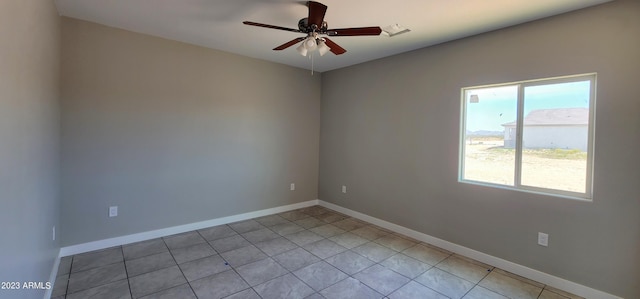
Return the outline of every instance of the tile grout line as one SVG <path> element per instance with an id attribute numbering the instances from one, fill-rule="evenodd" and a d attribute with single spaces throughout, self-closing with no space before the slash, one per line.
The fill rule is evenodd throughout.
<path id="1" fill-rule="evenodd" d="M 437 266 L 444 262 L 446 260 L 454 256 L 454 253 L 451 253 L 448 257 L 442 260 L 432 267 L 439 269 L 437 270 L 443 271 L 449 274 L 469 282 L 474 283 L 464 278 L 449 272 L 445 270 L 438 267 Z M 480 281 L 481 281 L 486 277 L 487 277 L 492 270 L 489 270 L 484 276 L 467 291 L 459 298 L 463 298 L 472 291 L 475 287 L 479 286 Z"/>
<path id="2" fill-rule="evenodd" d="M 414 278 L 410 280 L 410 282 L 412 281 L 433 291 L 446 297 L 450 297 L 441 292 L 423 284 L 418 281 Z M 430 270 L 436 268 L 436 269 L 444 271 L 442 269 L 435 267 L 443 261 L 451 257 L 451 253 L 450 255 L 440 261 L 434 265 L 430 265 L 431 267 L 416 277 L 416 278 L 422 275 L 423 275 Z M 396 291 L 400 289 L 399 287 Z M 464 296 L 460 297 L 463 298 Z"/>
<path id="3" fill-rule="evenodd" d="M 256 246 L 256 248 L 262 252 L 269 258 L 270 258 L 277 264 L 289 272 L 285 274 L 271 279 L 262 283 L 261 284 L 265 283 L 284 276 L 288 274 L 290 274 L 297 279 L 307 286 L 312 290 L 313 290 L 313 293 L 318 293 L 319 295 L 319 292 L 314 289 L 304 281 L 295 275 L 293 272 L 286 268 L 276 260 L 274 259 L 259 248 Z M 286 238 L 286 235 L 281 235 L 277 233 L 275 234 L 277 234 L 281 237 L 296 245 L 297 247 L 287 251 L 284 252 L 287 252 L 292 250 L 299 249 L 297 248 L 304 250 L 310 254 L 320 259 L 320 261 L 324 261 L 321 258 L 315 255 L 296 243 Z M 253 286 L 249 286 L 256 292 L 261 298 L 263 298 L 254 288 Z M 309 231 L 311 230 L 305 228 L 301 231 Z M 304 214 L 310 216 L 308 217 L 304 217 L 306 218 L 313 217 L 313 216 L 306 214 Z M 249 241 L 251 244 L 255 246 L 256 245 L 251 242 Z M 294 222 L 290 221 L 288 221 L 292 223 Z M 299 270 L 298 268 L 296 271 Z M 290 233 L 293 234 L 295 233 Z"/>
<path id="4" fill-rule="evenodd" d="M 339 253 L 335 254 L 328 257 L 324 259 L 310 252 L 310 254 L 311 254 L 319 258 L 321 262 L 324 262 L 328 264 L 335 269 L 346 275 L 347 277 L 328 286 L 327 286 L 321 290 L 320 290 L 315 293 L 320 293 L 321 291 L 329 288 L 334 285 L 338 284 L 343 281 L 344 281 L 349 278 L 357 279 L 352 276 L 376 265 L 381 265 L 379 266 L 385 267 L 378 263 L 374 263 L 374 264 L 351 275 L 345 272 L 331 264 L 326 261 L 326 259 L 330 258 L 336 255 L 341 254 Z M 351 251 L 352 247 L 351 249 L 343 246 L 341 246 L 347 249 L 343 252 L 349 251 L 354 252 L 354 253 L 359 255 L 368 260 L 368 258 L 359 254 L 358 252 Z M 377 293 L 379 293 L 373 288 L 365 283 L 358 280 L 361 283 Z M 330 238 L 331 237 L 326 237 L 322 235 L 324 241 L 325 240 L 329 240 L 333 242 Z M 321 226 L 316 226 L 318 227 L 309 228 L 305 230 L 313 232 L 312 229 L 316 228 Z M 374 241 L 372 240 L 367 240 L 367 243 L 372 242 Z M 324 225 L 332 225 L 332 223 L 327 223 Z M 345 229 L 343 233 L 345 233 L 350 232 L 346 230 Z M 303 249 L 303 250 L 307 250 L 301 246 L 299 247 Z M 348 219 L 349 217 L 345 218 L 340 220 Z M 386 297 L 386 295 L 382 294 L 380 295 L 382 295 Z M 318 242 L 323 240 L 318 240 L 320 241 L 315 241 Z M 309 244 L 316 243 L 314 242 L 313 242 Z M 314 216 L 309 216 L 312 217 Z"/>
<path id="5" fill-rule="evenodd" d="M 310 286 L 309 287 L 316 293 L 323 297 L 325 297 L 324 296 L 320 294 L 320 292 L 347 279 L 348 278 L 353 278 L 352 276 L 331 264 L 325 260 L 329 258 L 339 254 L 341 253 L 339 253 L 330 256 L 324 259 L 310 252 L 301 246 L 298 247 L 302 249 L 314 256 L 320 259 L 321 262 L 324 262 L 347 276 L 347 277 L 332 284 L 322 289 L 317 291 Z M 310 228 L 305 228 L 306 231 L 315 232 L 311 231 L 311 230 L 318 227 L 323 226 L 323 225 L 322 225 L 321 225 Z M 307 285 L 308 285 L 306 282 L 299 278 L 292 271 L 292 275 L 296 276 L 300 281 L 301 281 Z M 324 240 L 327 240 L 332 241 L 328 238 L 330 237 L 325 237 L 321 235 L 323 238 L 322 240 L 316 241 L 317 242 Z M 321 221 L 324 222 L 324 221 L 321 220 L 312 215 L 306 214 L 310 217 L 312 217 Z M 348 249 L 344 251 L 343 252 L 352 250 L 348 248 L 343 246 L 342 247 Z M 326 223 L 326 221 L 324 225 L 332 224 L 330 223 Z M 297 270 L 299 270 L 308 266 L 306 266 L 299 269 Z M 316 243 L 314 242 L 308 244 Z M 363 284 L 365 283 L 360 282 Z M 320 262 L 315 262 L 318 263 Z"/>
<path id="6" fill-rule="evenodd" d="M 123 259 L 123 262 L 125 270 L 127 285 L 131 298 L 134 298 L 132 293 L 131 286 L 129 278 L 129 274 L 127 268 L 126 260 L 124 254 L 124 247 L 122 246 L 120 246 L 121 251 Z"/>
<path id="7" fill-rule="evenodd" d="M 239 291 L 235 293 L 233 293 L 236 294 L 238 293 L 246 290 L 249 289 L 253 290 L 261 299 L 263 297 L 255 290 L 253 286 L 251 286 L 249 282 L 237 271 L 236 266 L 231 265 L 228 260 L 226 260 L 220 253 L 220 256 L 231 269 L 229 270 L 233 270 L 245 283 L 248 287 L 249 288 L 245 289 Z M 262 252 L 262 250 L 256 246 L 250 241 L 248 240 L 237 231 L 227 224 L 224 225 L 227 226 L 232 230 L 237 233 L 238 237 L 239 236 L 248 242 L 264 254 L 269 258 L 269 257 L 266 253 Z M 254 262 L 251 262 L 240 266 L 237 267 L 240 267 Z M 255 219 L 253 218 L 252 219 L 244 220 L 246 221 Z M 224 297 L 227 297 L 233 295 L 233 294 L 231 294 L 227 296 Z M 249 246 L 244 246 L 247 247 Z M 194 293 L 195 295 L 195 290 Z"/>
<path id="8" fill-rule="evenodd" d="M 95 286 L 89 288 L 83 289 L 78 290 L 73 293 L 68 293 L 69 288 L 69 284 L 71 280 L 71 273 L 73 266 L 73 259 L 78 255 L 73 255 L 72 258 L 67 285 L 65 296 L 66 297 L 67 295 L 77 293 L 91 289 L 103 286 L 119 281 L 119 280 L 109 282 L 105 282 Z M 85 272 L 93 270 L 100 268 L 117 264 L 121 262 L 124 264 L 124 257 L 123 255 L 123 260 L 107 264 L 86 269 L 73 273 L 74 274 Z M 123 247 L 121 246 L 115 246 L 101 250 L 97 250 L 97 252 L 114 249 L 118 247 Z M 128 281 L 128 274 L 126 271 L 126 263 L 125 266 L 125 275 L 126 277 L 122 280 L 127 279 Z M 90 251 L 86 253 L 91 253 Z"/>
<path id="9" fill-rule="evenodd" d="M 74 256 L 71 256 L 71 259 L 68 274 L 67 281 L 67 285 L 65 289 L 65 295 L 64 293 L 65 299 L 67 294 L 68 294 L 70 281 L 72 268 L 73 268 L 73 262 Z"/>
<path id="10" fill-rule="evenodd" d="M 315 289 L 306 283 L 306 282 L 295 275 L 294 271 L 290 271 L 290 270 L 285 268 L 289 273 L 286 273 L 292 275 L 297 279 L 307 286 L 316 293 L 322 296 L 320 293 L 321 291 L 341 282 L 350 277 L 352 276 L 348 274 L 327 262 L 326 261 L 326 259 L 323 259 L 315 254 L 311 252 L 310 252 L 302 246 L 297 244 L 298 243 L 294 243 L 298 247 L 290 250 L 289 251 L 297 249 L 301 249 L 315 257 L 319 259 L 321 261 L 314 263 L 310 264 L 312 265 L 320 262 L 324 262 L 330 265 L 332 267 L 344 274 L 347 275 L 347 278 L 343 279 L 332 284 L 326 287 L 321 290 L 316 291 Z M 301 231 L 308 231 L 313 233 L 314 232 L 310 230 L 318 227 L 320 226 L 316 226 L 316 227 L 309 228 L 305 228 Z M 311 244 L 322 241 L 323 240 L 329 240 L 328 238 L 321 235 L 324 239 L 309 243 L 310 244 Z M 310 217 L 304 217 L 307 218 L 312 217 L 316 219 L 319 219 L 311 215 L 307 214 Z M 284 268 L 277 260 L 273 260 L 277 263 Z M 297 271 L 308 266 L 310 265 L 308 265 L 296 270 Z M 281 237 L 282 237 L 288 240 L 286 237 L 281 235 Z M 326 258 L 329 258 L 336 255 L 332 255 L 332 256 Z M 349 250 L 348 247 L 347 250 Z M 270 281 L 274 279 L 269 280 Z"/>
<path id="11" fill-rule="evenodd" d="M 192 287 L 186 276 L 179 265 L 173 253 L 167 244 L 164 238 L 165 237 L 161 237 L 162 240 L 165 245 L 166 246 L 169 253 L 176 264 L 176 265 L 178 269 L 181 273 L 186 282 L 195 296 L 195 292 Z M 156 292 L 145 295 L 146 296 L 164 291 L 169 289 L 161 289 L 163 290 L 158 290 L 158 292 Z M 200 233 L 196 231 L 197 234 L 200 235 Z M 170 268 L 168 267 L 164 268 L 161 269 L 163 269 Z M 214 251 L 215 253 L 215 248 Z M 150 273 L 152 272 L 147 272 Z"/>

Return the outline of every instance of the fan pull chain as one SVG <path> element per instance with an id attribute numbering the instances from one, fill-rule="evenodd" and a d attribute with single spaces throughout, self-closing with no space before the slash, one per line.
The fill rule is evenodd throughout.
<path id="1" fill-rule="evenodd" d="M 314 71 L 314 57 L 313 53 L 310 54 L 311 62 L 311 74 L 313 77 Z"/>

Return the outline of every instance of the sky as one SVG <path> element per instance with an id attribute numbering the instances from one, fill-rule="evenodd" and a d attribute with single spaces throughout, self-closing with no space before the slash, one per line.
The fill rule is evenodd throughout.
<path id="1" fill-rule="evenodd" d="M 517 114 L 517 99 L 518 85 L 507 85 L 509 86 L 492 87 L 466 90 L 465 97 L 467 111 L 466 126 L 467 131 L 478 131 L 482 130 L 503 132 L 504 128 L 501 124 L 512 122 L 516 120 Z M 590 81 L 580 81 L 578 82 L 560 83 L 525 87 L 524 92 L 524 116 L 533 110 L 543 109 L 564 108 L 589 108 Z M 478 99 L 478 103 L 472 103 L 470 99 L 472 95 L 477 95 Z"/>

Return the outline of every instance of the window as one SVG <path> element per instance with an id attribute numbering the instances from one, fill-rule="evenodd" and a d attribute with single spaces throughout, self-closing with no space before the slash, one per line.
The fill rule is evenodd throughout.
<path id="1" fill-rule="evenodd" d="M 462 88 L 462 104 L 459 181 L 480 184 L 513 189 L 585 199 L 591 199 L 592 165 L 596 74 L 582 75 L 467 88 Z"/>

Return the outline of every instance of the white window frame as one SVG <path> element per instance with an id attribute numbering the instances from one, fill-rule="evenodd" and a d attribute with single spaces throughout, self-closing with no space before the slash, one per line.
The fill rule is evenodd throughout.
<path id="1" fill-rule="evenodd" d="M 458 181 L 462 183 L 466 183 L 520 191 L 567 198 L 583 200 L 592 200 L 593 190 L 593 159 L 594 153 L 596 97 L 597 73 L 584 74 L 549 78 L 494 84 L 477 86 L 465 87 L 461 89 L 461 109 L 459 151 L 459 164 Z M 585 192 L 575 192 L 553 189 L 529 186 L 521 184 L 522 152 L 522 142 L 524 126 L 524 89 L 527 87 L 551 84 L 575 82 L 578 81 L 590 81 L 589 116 L 586 170 L 586 185 Z M 517 100 L 517 115 L 515 157 L 514 186 L 467 179 L 464 178 L 465 144 L 467 110 L 466 91 L 476 89 L 509 86 L 518 85 Z"/>

